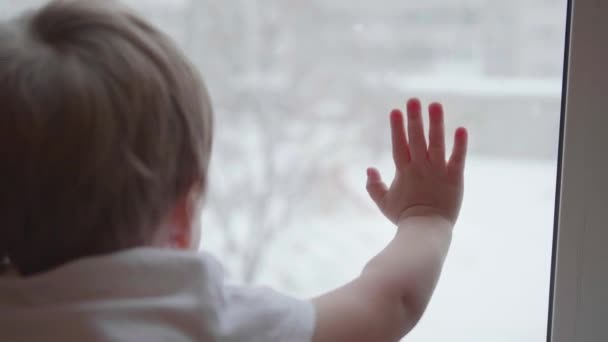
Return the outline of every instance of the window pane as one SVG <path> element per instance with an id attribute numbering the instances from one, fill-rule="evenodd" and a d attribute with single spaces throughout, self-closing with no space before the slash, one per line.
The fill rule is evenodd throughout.
<path id="1" fill-rule="evenodd" d="M 471 139 L 465 202 L 442 278 L 424 319 L 407 340 L 411 342 L 449 340 L 456 341 L 542 341 L 545 337 L 547 316 L 566 7 L 566 0 L 485 1 L 479 0 L 375 1 L 317 0 L 301 1 L 257 0 L 214 1 L 210 0 L 129 0 L 133 6 L 175 38 L 202 71 L 213 99 L 216 116 L 216 136 L 208 202 L 203 218 L 203 249 L 219 256 L 236 282 L 270 285 L 293 295 L 312 296 L 340 285 L 358 275 L 366 261 L 389 242 L 395 229 L 375 208 L 365 192 L 365 168 L 377 165 L 386 178 L 392 175 L 388 121 L 390 108 L 403 107 L 407 97 L 418 96 L 426 103 L 439 100 L 446 106 L 448 130 L 462 125 L 469 128 Z M 2 15 L 12 14 L 41 1 L 13 1 L 0 4 Z"/>
<path id="2" fill-rule="evenodd" d="M 403 107 L 407 96 L 420 96 L 424 102 L 443 101 L 450 131 L 462 124 L 471 130 L 471 150 L 464 207 L 443 276 L 426 316 L 407 340 L 413 342 L 449 339 L 456 341 L 543 341 L 546 333 L 564 40 L 566 1 L 405 1 L 383 0 L 368 2 L 336 1 L 242 1 L 198 1 L 189 3 L 193 25 L 185 44 L 201 65 L 216 103 L 218 129 L 208 213 L 204 213 L 204 248 L 221 257 L 237 281 L 272 285 L 295 295 L 312 296 L 350 280 L 359 273 L 365 263 L 389 241 L 395 231 L 368 200 L 365 188 L 365 167 L 376 164 L 387 178 L 392 174 L 387 115 L 391 107 Z"/>

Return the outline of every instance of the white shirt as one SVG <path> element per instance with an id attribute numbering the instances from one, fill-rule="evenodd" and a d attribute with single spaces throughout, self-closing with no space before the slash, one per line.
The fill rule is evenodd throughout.
<path id="1" fill-rule="evenodd" d="M 265 288 L 236 287 L 225 284 L 220 265 L 210 255 L 148 248 L 140 248 L 98 257 L 81 259 L 46 273 L 25 278 L 0 277 L 0 341 L 147 341 L 290 342 L 311 341 L 315 322 L 314 311 L 311 303 L 294 299 Z"/>

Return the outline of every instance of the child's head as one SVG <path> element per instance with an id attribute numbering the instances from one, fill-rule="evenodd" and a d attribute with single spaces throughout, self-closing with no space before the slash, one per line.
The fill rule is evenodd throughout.
<path id="1" fill-rule="evenodd" d="M 212 113 L 206 92 L 196 72 L 169 39 L 147 23 L 114 2 L 100 1 L 55 1 L 41 9 L 0 25 L 0 258 L 7 257 L 19 272 L 26 275 L 45 271 L 77 258 L 138 246 L 171 244 L 184 248 L 192 242 L 191 229 L 198 201 L 204 191 L 211 148 L 212 128 Z"/>

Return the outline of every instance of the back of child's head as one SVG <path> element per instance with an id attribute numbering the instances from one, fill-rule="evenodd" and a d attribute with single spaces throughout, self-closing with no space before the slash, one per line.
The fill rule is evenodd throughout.
<path id="1" fill-rule="evenodd" d="M 54 1 L 39 10 L 0 24 L 0 258 L 6 258 L 21 274 L 29 275 L 49 270 L 75 259 L 150 244 L 162 221 L 175 203 L 195 186 L 204 189 L 211 148 L 212 115 L 205 89 L 196 72 L 169 39 L 147 23 L 114 1 Z"/>

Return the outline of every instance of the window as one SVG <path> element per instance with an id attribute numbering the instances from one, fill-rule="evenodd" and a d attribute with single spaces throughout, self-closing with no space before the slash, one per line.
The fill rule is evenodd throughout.
<path id="1" fill-rule="evenodd" d="M 462 124 L 471 130 L 471 150 L 464 207 L 439 287 L 423 321 L 406 340 L 414 342 L 443 340 L 470 341 L 542 341 L 546 338 L 548 317 L 566 14 L 566 1 L 514 1 L 510 2 L 434 1 L 419 2 L 384 0 L 367 4 L 340 0 L 293 2 L 260 0 L 227 2 L 191 1 L 189 12 L 201 28 L 184 41 L 206 76 L 215 103 L 218 127 L 209 209 L 204 215 L 204 248 L 221 257 L 236 281 L 271 285 L 298 296 L 311 296 L 346 282 L 359 273 L 365 262 L 385 245 L 395 230 L 374 208 L 365 191 L 365 167 L 376 164 L 387 175 L 391 170 L 387 115 L 391 108 L 403 105 L 407 96 L 419 96 L 427 103 L 438 99 L 446 105 L 449 129 Z"/>
<path id="2" fill-rule="evenodd" d="M 472 133 L 465 202 L 442 279 L 424 319 L 406 340 L 411 342 L 450 341 L 538 342 L 547 339 L 547 321 L 553 342 L 608 340 L 598 327 L 598 317 L 606 317 L 608 279 L 599 272 L 604 269 L 606 230 L 601 228 L 608 183 L 602 176 L 608 169 L 604 150 L 606 119 L 601 89 L 608 89 L 607 50 L 599 32 L 608 32 L 608 9 L 592 0 L 576 0 L 574 12 L 568 11 L 568 0 L 518 0 L 506 1 L 452 0 L 354 2 L 345 0 L 282 1 L 278 0 L 125 0 L 176 39 L 201 70 L 211 93 L 216 113 L 216 138 L 207 211 L 203 215 L 203 249 L 219 256 L 236 282 L 269 285 L 298 296 L 313 296 L 350 280 L 391 238 L 395 230 L 373 206 L 365 191 L 365 167 L 375 164 L 387 177 L 391 172 L 387 116 L 392 107 L 403 107 L 407 97 L 418 96 L 426 103 L 440 100 L 446 107 L 448 129 L 466 125 Z M 562 99 L 567 13 L 574 13 L 568 96 Z M 39 0 L 0 2 L 0 16 L 9 16 L 43 2 Z M 558 166 L 560 128 L 565 127 L 563 174 Z M 560 237 L 554 241 L 554 220 L 560 221 Z M 562 195 L 555 216 L 556 190 Z M 569 115 L 561 121 L 562 109 Z M 552 288 L 552 269 L 556 276 Z"/>
<path id="3" fill-rule="evenodd" d="M 571 18 L 568 80 L 564 105 L 565 112 L 562 148 L 558 221 L 559 233 L 556 239 L 552 315 L 550 330 L 551 342 L 588 341 L 607 341 L 608 337 L 605 327 L 608 304 L 608 269 L 606 265 L 608 254 L 605 244 L 608 239 L 605 216 L 607 205 L 606 196 L 608 189 L 608 157 L 605 152 L 607 141 L 605 130 L 608 125 L 606 113 L 606 95 L 608 72 L 605 62 L 608 57 L 608 51 L 603 33 L 608 30 L 608 23 L 605 19 L 608 14 L 608 8 L 596 1 L 579 0 L 571 2 Z"/>

